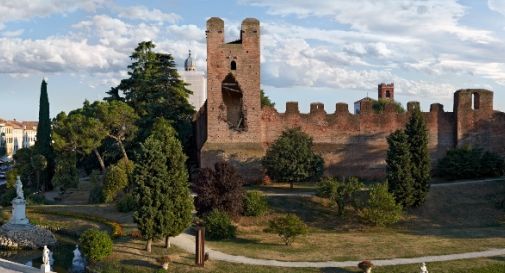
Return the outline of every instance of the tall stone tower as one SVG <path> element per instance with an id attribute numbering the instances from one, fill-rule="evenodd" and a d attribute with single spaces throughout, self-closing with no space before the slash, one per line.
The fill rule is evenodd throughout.
<path id="1" fill-rule="evenodd" d="M 207 107 L 208 115 L 207 119 L 208 129 L 207 143 L 249 142 L 253 139 L 260 141 L 261 127 L 260 120 L 261 116 L 260 95 L 260 27 L 258 19 L 248 18 L 242 21 L 240 39 L 229 43 L 224 43 L 224 23 L 222 19 L 213 16 L 207 22 L 207 54 L 208 94 Z"/>
<path id="2" fill-rule="evenodd" d="M 394 100 L 394 83 L 386 84 L 387 83 L 382 83 L 378 85 L 378 99 L 385 99 Z"/>

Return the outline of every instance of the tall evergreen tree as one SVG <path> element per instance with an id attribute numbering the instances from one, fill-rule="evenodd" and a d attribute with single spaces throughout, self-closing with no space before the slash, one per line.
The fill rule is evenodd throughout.
<path id="1" fill-rule="evenodd" d="M 165 217 L 174 218 L 173 212 L 167 215 L 166 211 L 171 211 L 172 207 L 167 207 L 167 203 L 168 196 L 164 191 L 169 175 L 166 165 L 166 156 L 163 152 L 163 143 L 153 136 L 149 136 L 141 146 L 141 152 L 139 160 L 134 172 L 134 177 L 135 185 L 134 194 L 137 205 L 133 217 L 134 221 L 142 235 L 147 240 L 146 251 L 151 252 L 152 241 L 159 238 L 164 234 L 162 224 L 166 223 Z"/>
<path id="2" fill-rule="evenodd" d="M 186 229 L 190 225 L 192 220 L 193 200 L 190 193 L 188 180 L 189 176 L 185 163 L 187 158 L 183 151 L 180 141 L 177 139 L 175 130 L 172 127 L 169 122 L 162 118 L 158 118 L 153 125 L 152 135 L 155 139 L 159 140 L 163 143 L 162 151 L 166 158 L 166 165 L 168 169 L 168 178 L 163 185 L 162 191 L 167 193 L 161 209 L 167 212 L 164 223 L 162 226 L 165 239 L 166 247 L 170 247 L 170 237 L 176 236 Z"/>
<path id="3" fill-rule="evenodd" d="M 409 207 L 413 205 L 414 198 L 413 193 L 413 180 L 411 174 L 411 158 L 407 136 L 402 130 L 397 130 L 390 135 L 387 139 L 389 146 L 387 153 L 387 157 L 386 161 L 387 165 L 387 179 L 389 186 L 389 190 L 395 197 L 396 201 L 404 207 Z"/>
<path id="4" fill-rule="evenodd" d="M 189 190 L 188 175 L 185 163 L 186 157 L 182 151 L 182 147 L 175 135 L 175 131 L 165 119 L 159 119 L 154 122 L 152 133 L 146 140 L 142 146 L 139 161 L 134 173 L 135 188 L 134 195 L 137 202 L 137 209 L 134 215 L 134 220 L 144 237 L 148 240 L 146 248 L 149 252 L 153 239 L 164 236 L 166 240 L 166 247 L 170 246 L 169 238 L 179 234 L 190 225 L 192 218 L 193 201 Z"/>
<path id="5" fill-rule="evenodd" d="M 44 78 L 41 84 L 41 88 L 39 108 L 39 117 L 37 129 L 35 148 L 37 153 L 43 155 L 47 160 L 47 168 L 41 172 L 40 177 L 40 181 L 44 189 L 52 189 L 51 179 L 54 174 L 54 170 L 55 166 L 51 135 L 51 125 L 49 104 L 47 88 L 47 83 Z"/>
<path id="6" fill-rule="evenodd" d="M 169 54 L 154 52 L 155 44 L 150 41 L 144 41 L 139 44 L 130 57 L 132 60 L 132 64 L 128 66 L 128 70 L 129 78 L 123 79 L 119 85 L 107 92 L 110 95 L 105 100 L 123 100 L 133 107 L 140 118 L 139 123 L 140 130 L 139 139 L 142 140 L 148 136 L 157 117 L 162 117 L 171 122 L 178 134 L 177 135 L 186 148 L 192 133 L 192 116 L 194 113 L 194 109 L 188 101 L 189 96 L 192 92 L 186 88 L 185 83 L 181 80 L 177 71 L 173 57 Z"/>
<path id="7" fill-rule="evenodd" d="M 405 132 L 408 137 L 408 141 L 410 149 L 412 168 L 413 188 L 414 206 L 418 206 L 424 203 L 427 194 L 430 186 L 429 182 L 431 178 L 431 165 L 428 144 L 429 138 L 425 120 L 421 112 L 417 106 L 412 113 L 406 127 Z"/>

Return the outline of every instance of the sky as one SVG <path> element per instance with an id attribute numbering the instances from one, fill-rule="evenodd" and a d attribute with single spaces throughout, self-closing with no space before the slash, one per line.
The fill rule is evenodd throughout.
<path id="1" fill-rule="evenodd" d="M 138 43 L 150 39 L 157 45 L 156 50 L 172 54 L 180 68 L 190 49 L 200 71 L 206 71 L 206 53 L 205 24 L 207 19 L 214 16 L 221 17 L 225 22 L 225 41 L 232 41 L 238 39 L 241 20 L 248 17 L 259 18 L 261 25 L 261 86 L 275 103 L 279 112 L 285 111 L 285 101 L 299 101 L 301 110 L 307 112 L 311 102 L 323 102 L 327 112 L 334 112 L 336 102 L 348 102 L 352 111 L 352 103 L 366 96 L 377 97 L 377 83 L 395 82 L 395 100 L 405 104 L 409 101 L 420 101 L 423 110 L 427 111 L 431 103 L 443 103 L 446 111 L 452 111 L 452 100 L 454 91 L 467 88 L 485 88 L 495 92 L 494 108 L 505 112 L 505 0 L 425 0 L 421 1 L 383 0 L 357 0 L 347 1 L 325 0 L 310 1 L 302 0 L 163 0 L 155 1 L 75 0 L 0 0 L 0 119 L 36 120 L 38 116 L 38 105 L 41 80 L 47 77 L 51 116 L 80 107 L 85 99 L 92 101 L 103 99 L 106 91 L 127 77 L 127 67 L 131 62 L 129 57 Z"/>

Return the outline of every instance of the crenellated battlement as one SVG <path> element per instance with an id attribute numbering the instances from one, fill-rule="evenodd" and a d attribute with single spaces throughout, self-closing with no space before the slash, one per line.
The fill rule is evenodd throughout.
<path id="1" fill-rule="evenodd" d="M 196 128 L 197 144 L 200 167 L 211 167 L 218 160 L 229 160 L 249 179 L 260 179 L 263 174 L 261 159 L 267 149 L 287 128 L 299 128 L 313 138 L 314 148 L 325 160 L 325 175 L 348 176 L 358 176 L 370 178 L 383 177 L 385 172 L 385 159 L 388 146 L 386 137 L 396 130 L 403 129 L 413 111 L 422 107 L 418 101 L 411 101 L 407 103 L 405 112 L 399 114 L 394 103 L 387 103 L 379 114 L 373 110 L 373 99 L 367 97 L 355 102 L 350 113 L 349 104 L 342 102 L 336 102 L 334 111 L 329 111 L 322 102 L 311 103 L 308 113 L 301 113 L 298 102 L 287 102 L 284 114 L 271 107 L 261 107 L 260 98 L 260 22 L 252 18 L 247 18 L 242 21 L 239 40 L 228 43 L 224 43 L 224 21 L 214 16 L 207 21 L 207 86 L 208 98 L 206 104 L 206 111 L 199 114 Z M 430 155 L 433 161 L 443 156 L 448 149 L 463 145 L 475 145 L 505 155 L 505 113 L 493 111 L 493 91 L 481 89 L 463 89 L 455 92 L 453 112 L 446 112 L 443 105 L 438 103 L 431 104 L 428 112 L 422 112 L 428 130 Z M 377 85 L 378 91 L 378 99 L 394 101 L 394 83 L 382 83 Z"/>

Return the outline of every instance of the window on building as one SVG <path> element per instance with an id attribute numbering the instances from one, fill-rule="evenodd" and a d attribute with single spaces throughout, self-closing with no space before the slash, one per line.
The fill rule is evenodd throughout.
<path id="1" fill-rule="evenodd" d="M 233 61 L 231 63 L 231 70 L 236 70 L 236 63 L 237 62 Z"/>
<path id="2" fill-rule="evenodd" d="M 473 110 L 475 110 L 479 109 L 480 101 L 480 97 L 479 93 L 473 93 L 472 96 L 472 100 L 471 105 Z"/>

